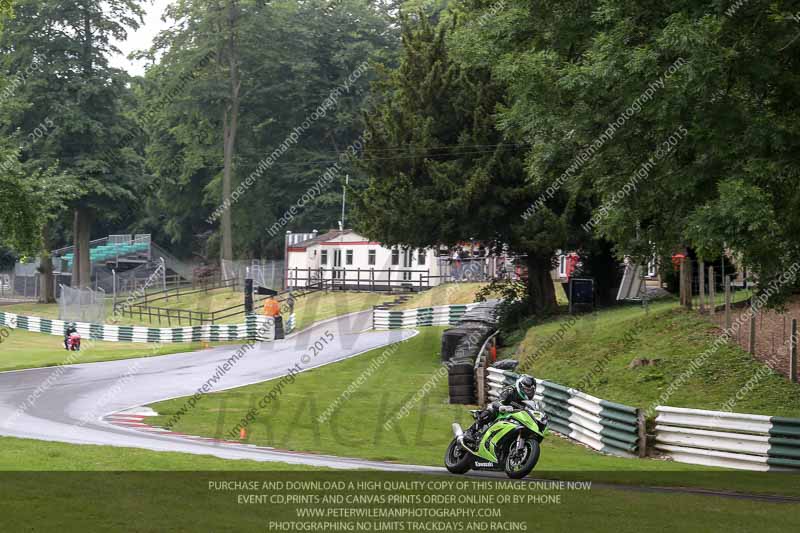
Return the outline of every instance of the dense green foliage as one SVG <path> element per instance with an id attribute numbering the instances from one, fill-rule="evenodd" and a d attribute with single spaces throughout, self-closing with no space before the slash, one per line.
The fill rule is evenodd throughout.
<path id="1" fill-rule="evenodd" d="M 710 262 L 728 248 L 765 286 L 800 258 L 798 84 L 800 18 L 794 2 L 757 0 L 729 4 L 715 0 L 684 0 L 677 2 L 482 0 L 427 1 L 327 0 L 185 0 L 172 3 L 166 14 L 170 25 L 141 56 L 151 60 L 145 76 L 133 78 L 107 65 L 114 41 L 138 25 L 142 6 L 134 0 L 68 2 L 19 0 L 1 36 L 3 98 L 0 103 L 2 240 L 21 252 L 123 230 L 152 233 L 180 255 L 238 257 L 280 255 L 285 230 L 325 229 L 337 225 L 344 178 L 349 175 L 357 206 L 347 223 L 388 244 L 416 247 L 475 239 L 506 245 L 527 256 L 529 309 L 552 311 L 556 301 L 547 276 L 557 250 L 576 249 L 584 258 L 584 269 L 604 287 L 615 284 L 616 258 L 626 255 L 642 260 L 686 250 Z M 357 153 L 366 145 L 360 165 L 339 156 Z M 290 216 L 286 213 L 310 190 L 314 194 Z"/>
<path id="2" fill-rule="evenodd" d="M 623 188 L 650 157 L 656 160 L 632 192 L 601 217 L 596 230 L 616 242 L 619 251 L 647 257 L 652 243 L 663 256 L 682 246 L 695 247 L 706 260 L 718 257 L 726 245 L 766 282 L 800 257 L 797 238 L 798 210 L 798 153 L 797 42 L 792 41 L 800 30 L 791 2 L 749 2 L 731 12 L 725 3 L 704 1 L 664 2 L 626 2 L 606 0 L 594 5 L 578 2 L 509 2 L 505 11 L 487 22 L 495 28 L 467 42 L 499 59 L 494 70 L 510 84 L 514 104 L 502 110 L 498 123 L 535 139 L 529 158 L 532 180 L 550 184 L 580 150 L 602 136 L 612 122 L 632 107 L 634 112 L 564 188 L 566 199 L 593 209 L 595 217 L 610 197 Z M 658 159 L 656 152 L 673 134 L 681 138 L 665 157 Z"/>
<path id="3" fill-rule="evenodd" d="M 389 132 L 387 145 L 406 151 L 407 157 L 389 168 L 373 164 L 374 183 L 365 196 L 370 205 L 383 198 L 382 210 L 396 216 L 382 221 L 377 209 L 362 222 L 391 242 L 450 241 L 457 228 L 472 236 L 475 223 L 489 226 L 476 235 L 497 231 L 506 243 L 546 265 L 556 248 L 579 249 L 584 256 L 606 249 L 610 240 L 618 256 L 630 255 L 644 261 L 657 253 L 668 266 L 671 253 L 689 248 L 706 260 L 717 259 L 726 247 L 766 286 L 800 257 L 798 235 L 798 143 L 797 52 L 800 21 L 794 2 L 755 1 L 729 6 L 717 1 L 686 0 L 681 2 L 465 0 L 404 20 L 404 65 L 386 78 L 382 91 L 391 101 L 372 119 L 377 130 Z M 471 142 L 478 127 L 489 137 L 517 146 L 525 144 L 523 177 L 505 168 L 498 183 L 484 157 L 438 157 Z M 417 154 L 422 146 L 437 149 L 437 158 Z M 608 261 L 595 262 L 598 271 L 608 271 Z M 465 97 L 471 82 L 482 90 Z M 470 204 L 468 200 L 477 189 L 482 198 Z M 426 59 L 433 68 L 412 68 Z M 474 188 L 480 174 L 486 189 Z M 471 120 L 471 111 L 484 121 Z"/>

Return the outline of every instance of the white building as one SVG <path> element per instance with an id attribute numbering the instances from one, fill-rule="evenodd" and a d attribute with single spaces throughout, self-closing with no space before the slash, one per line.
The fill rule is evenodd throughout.
<path id="1" fill-rule="evenodd" d="M 323 234 L 305 234 L 306 239 L 298 241 L 295 234 L 287 233 L 286 244 L 286 286 L 292 288 L 303 287 L 324 280 L 332 286 L 337 286 L 343 289 L 380 290 L 407 288 L 422 289 L 440 284 L 449 272 L 442 272 L 449 268 L 447 255 L 440 257 L 434 248 L 419 249 L 396 247 L 386 247 L 377 242 L 371 241 L 351 230 L 331 230 Z"/>

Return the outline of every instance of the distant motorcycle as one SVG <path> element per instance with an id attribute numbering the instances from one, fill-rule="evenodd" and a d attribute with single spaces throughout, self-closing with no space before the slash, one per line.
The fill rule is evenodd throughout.
<path id="1" fill-rule="evenodd" d="M 67 346 L 66 350 L 73 351 L 79 351 L 81 344 L 81 338 L 80 333 L 74 332 L 69 335 L 66 342 Z"/>

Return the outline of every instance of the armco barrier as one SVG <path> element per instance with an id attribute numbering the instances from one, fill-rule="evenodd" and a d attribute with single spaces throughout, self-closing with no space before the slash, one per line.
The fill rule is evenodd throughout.
<path id="1" fill-rule="evenodd" d="M 481 303 L 473 303 L 469 304 L 450 305 L 404 310 L 394 310 L 377 308 L 373 309 L 373 329 L 394 329 L 441 325 L 455 325 L 467 311 L 481 305 Z"/>
<path id="2" fill-rule="evenodd" d="M 676 461 L 694 464 L 760 471 L 777 470 L 800 470 L 800 419 L 797 419 L 659 406 L 656 410 L 658 414 L 656 420 L 656 448 Z"/>
<path id="3" fill-rule="evenodd" d="M 224 341 L 256 339 L 258 332 L 258 340 L 274 340 L 274 326 L 271 319 L 257 315 L 245 316 L 245 323 L 229 325 L 210 325 L 168 328 L 158 328 L 142 326 L 124 326 L 76 322 L 76 328 L 83 340 L 98 340 L 116 342 L 168 343 L 210 341 Z M 63 337 L 68 321 L 21 315 L 0 311 L 0 325 L 13 329 L 17 329 L 54 335 Z M 294 315 L 289 315 L 287 333 L 294 327 Z"/>
<path id="4" fill-rule="evenodd" d="M 600 399 L 577 390 L 544 380 L 537 380 L 536 399 L 543 402 L 545 412 L 550 420 L 549 428 L 596 450 L 619 456 L 630 457 L 643 456 L 646 450 L 646 438 L 643 413 L 636 408 Z M 512 386 L 519 374 L 490 367 L 487 374 L 488 395 L 490 400 L 495 400 L 504 387 Z"/>

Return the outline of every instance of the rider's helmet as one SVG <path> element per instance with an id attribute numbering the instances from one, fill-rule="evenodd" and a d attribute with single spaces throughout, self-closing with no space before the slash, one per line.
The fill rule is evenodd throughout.
<path id="1" fill-rule="evenodd" d="M 532 377 L 528 375 L 522 375 L 517 380 L 515 384 L 515 389 L 520 399 L 525 400 L 531 400 L 534 398 L 536 386 L 536 380 Z"/>

